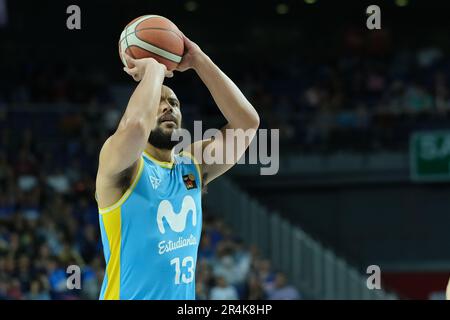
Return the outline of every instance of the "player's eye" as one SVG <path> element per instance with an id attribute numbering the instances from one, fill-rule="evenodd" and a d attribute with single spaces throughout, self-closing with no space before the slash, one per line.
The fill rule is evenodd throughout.
<path id="1" fill-rule="evenodd" d="M 168 99 L 169 102 L 171 106 L 178 107 L 178 108 L 180 107 L 179 102 L 175 99 Z"/>

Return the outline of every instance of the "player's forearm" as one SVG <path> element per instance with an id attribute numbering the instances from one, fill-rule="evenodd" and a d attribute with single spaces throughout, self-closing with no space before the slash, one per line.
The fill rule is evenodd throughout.
<path id="1" fill-rule="evenodd" d="M 240 90 L 229 77 L 216 66 L 208 56 L 203 53 L 196 58 L 194 69 L 207 87 L 220 110 L 229 123 L 229 127 L 247 129 L 252 128 L 256 129 L 259 125 L 259 117 L 257 112 Z"/>
<path id="2" fill-rule="evenodd" d="M 138 123 L 142 124 L 145 130 L 143 131 L 150 133 L 151 128 L 155 126 L 157 111 L 160 100 L 162 84 L 164 79 L 164 72 L 162 68 L 153 68 L 153 69 L 146 71 L 142 79 L 131 96 L 126 110 L 121 120 L 121 124 L 125 125 L 128 123 Z"/>

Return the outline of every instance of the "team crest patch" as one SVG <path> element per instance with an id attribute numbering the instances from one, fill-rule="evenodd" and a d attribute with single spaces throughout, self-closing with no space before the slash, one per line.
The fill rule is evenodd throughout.
<path id="1" fill-rule="evenodd" d="M 183 176 L 183 181 L 185 185 L 188 190 L 197 188 L 197 185 L 195 180 L 195 176 L 191 173 Z"/>

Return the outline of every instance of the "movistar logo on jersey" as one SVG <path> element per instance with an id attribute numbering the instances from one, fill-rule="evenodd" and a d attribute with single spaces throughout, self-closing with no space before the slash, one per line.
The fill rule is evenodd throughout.
<path id="1" fill-rule="evenodd" d="M 186 227 L 187 220 L 189 212 L 193 213 L 192 214 L 192 225 L 196 227 L 197 221 L 197 215 L 195 201 L 191 196 L 188 195 L 183 198 L 182 206 L 179 213 L 175 213 L 172 205 L 170 201 L 166 200 L 161 201 L 158 208 L 157 215 L 157 220 L 159 231 L 163 234 L 165 233 L 165 229 L 163 221 L 164 217 L 172 231 L 179 233 L 184 231 Z"/>

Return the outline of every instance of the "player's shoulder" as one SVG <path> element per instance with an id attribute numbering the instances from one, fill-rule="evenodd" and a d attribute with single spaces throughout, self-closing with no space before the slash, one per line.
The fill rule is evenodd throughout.
<path id="1" fill-rule="evenodd" d="M 189 151 L 185 150 L 182 151 L 175 155 L 176 159 L 180 161 L 180 163 L 187 164 L 199 165 L 200 163 L 197 159 L 194 154 Z"/>

